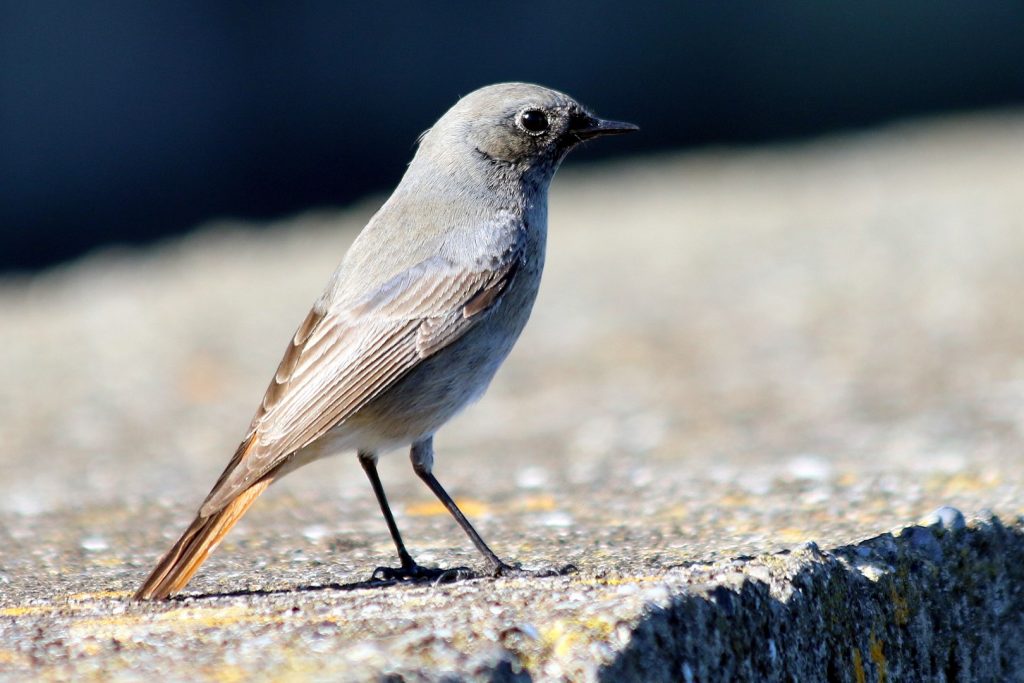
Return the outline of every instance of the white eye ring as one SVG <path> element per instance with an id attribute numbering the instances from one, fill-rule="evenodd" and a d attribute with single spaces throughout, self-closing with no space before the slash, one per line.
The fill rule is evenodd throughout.
<path id="1" fill-rule="evenodd" d="M 550 127 L 548 116 L 543 110 L 532 107 L 523 110 L 516 116 L 516 122 L 519 127 L 528 134 L 532 136 L 538 136 L 548 131 Z"/>

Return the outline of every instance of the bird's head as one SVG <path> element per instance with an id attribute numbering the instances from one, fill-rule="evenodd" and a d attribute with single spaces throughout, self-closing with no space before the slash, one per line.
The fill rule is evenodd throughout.
<path id="1" fill-rule="evenodd" d="M 419 154 L 427 154 L 446 165 L 465 165 L 471 156 L 483 169 L 492 166 L 495 173 L 525 174 L 535 170 L 550 179 L 567 152 L 584 141 L 601 136 L 621 134 L 638 130 L 634 124 L 601 119 L 570 97 L 560 92 L 532 84 L 520 83 L 502 83 L 481 88 L 462 98 L 423 135 Z"/>

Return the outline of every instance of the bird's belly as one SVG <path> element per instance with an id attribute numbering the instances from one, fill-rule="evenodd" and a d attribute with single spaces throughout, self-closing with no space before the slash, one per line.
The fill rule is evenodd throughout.
<path id="1" fill-rule="evenodd" d="M 526 273 L 506 295 L 491 313 L 460 338 L 423 361 L 380 396 L 365 406 L 335 429 L 362 441 L 354 447 L 368 450 L 383 451 L 410 444 L 431 434 L 465 407 L 481 397 L 513 346 L 528 319 L 539 282 L 539 274 Z"/>

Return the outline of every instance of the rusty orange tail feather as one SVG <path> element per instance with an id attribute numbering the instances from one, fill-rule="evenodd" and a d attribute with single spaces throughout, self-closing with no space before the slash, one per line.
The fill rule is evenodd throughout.
<path id="1" fill-rule="evenodd" d="M 272 477 L 265 477 L 243 491 L 223 508 L 209 516 L 198 516 L 171 549 L 166 553 L 134 596 L 134 600 L 164 599 L 183 588 L 228 532 L 238 521 L 255 500 L 272 482 Z"/>

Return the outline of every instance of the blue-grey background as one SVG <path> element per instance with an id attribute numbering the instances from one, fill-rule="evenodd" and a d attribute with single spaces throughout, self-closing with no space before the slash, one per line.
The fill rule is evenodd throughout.
<path id="1" fill-rule="evenodd" d="M 1024 3 L 1017 1 L 872 0 L 853 3 L 796 2 L 666 3 L 585 2 L 425 3 L 405 1 L 375 3 L 309 2 L 0 2 L 0 270 L 34 269 L 65 260 L 101 244 L 149 241 L 217 217 L 269 218 L 317 206 L 340 204 L 393 185 L 412 152 L 414 138 L 461 94 L 496 80 L 530 80 L 568 91 L 606 115 L 638 122 L 644 134 L 584 151 L 579 158 L 701 145 L 785 139 L 866 126 L 911 115 L 1024 103 Z"/>

